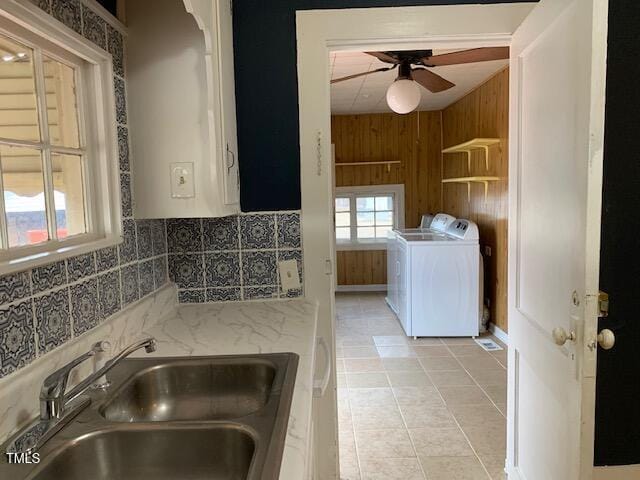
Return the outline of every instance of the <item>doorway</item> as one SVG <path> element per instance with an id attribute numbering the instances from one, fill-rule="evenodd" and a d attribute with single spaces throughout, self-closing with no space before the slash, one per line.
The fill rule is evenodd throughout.
<path id="1" fill-rule="evenodd" d="M 434 48 L 462 49 L 470 45 L 511 46 L 512 81 L 510 103 L 510 225 L 518 226 L 509 232 L 509 319 L 518 321 L 510 327 L 508 441 L 507 469 L 514 478 L 538 478 L 543 471 L 545 478 L 590 478 L 593 467 L 593 401 L 595 366 L 595 340 L 599 220 L 602 150 L 603 98 L 606 44 L 606 2 L 589 2 L 589 8 L 575 0 L 543 1 L 537 4 L 433 7 L 302 12 L 297 13 L 303 220 L 302 227 L 305 240 L 306 291 L 320 302 L 320 334 L 335 338 L 333 283 L 335 263 L 333 222 L 331 217 L 333 173 L 327 154 L 330 150 L 329 136 L 328 53 L 334 50 L 390 51 L 417 48 L 426 42 Z M 557 212 L 574 238 L 565 243 L 582 246 L 556 262 L 532 241 L 541 231 L 530 230 L 537 212 Z M 574 174 L 564 184 L 539 178 L 544 170 L 536 169 L 534 159 L 566 163 L 555 169 L 564 178 L 572 166 Z M 549 313 L 543 300 L 549 296 L 564 298 L 567 289 L 573 304 Z M 318 443 L 335 442 L 336 430 L 330 421 L 316 430 Z M 317 414 L 335 418 L 335 397 L 331 395 L 317 403 Z M 331 457 L 336 451 L 327 450 L 326 473 L 319 478 L 333 478 Z M 536 423 L 533 405 L 544 405 L 542 421 Z M 562 156 L 549 138 L 557 140 L 567 152 Z M 568 105 L 579 105 L 579 115 L 569 115 Z M 552 273 L 559 268 L 573 275 L 558 276 Z M 557 75 L 547 75 L 552 61 Z M 533 195 L 544 185 L 545 195 Z M 552 243 L 561 237 L 545 237 Z M 523 170 L 532 173 L 522 178 Z M 534 95 L 537 102 L 526 101 Z M 555 87 L 547 85 L 553 79 Z"/>

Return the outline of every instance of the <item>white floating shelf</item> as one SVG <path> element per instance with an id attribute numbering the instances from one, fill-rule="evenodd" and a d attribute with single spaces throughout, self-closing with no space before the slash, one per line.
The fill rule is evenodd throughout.
<path id="1" fill-rule="evenodd" d="M 379 165 L 387 165 L 387 171 L 390 171 L 392 164 L 400 164 L 402 161 L 363 161 L 361 162 L 336 162 L 335 165 L 336 167 L 341 166 L 358 166 Z"/>

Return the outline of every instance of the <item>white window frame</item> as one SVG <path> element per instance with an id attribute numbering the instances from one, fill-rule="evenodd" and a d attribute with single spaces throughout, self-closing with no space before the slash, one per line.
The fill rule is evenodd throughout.
<path id="1" fill-rule="evenodd" d="M 27 269 L 109 246 L 122 243 L 121 210 L 118 153 L 113 70 L 112 58 L 110 54 L 96 46 L 44 12 L 27 0 L 6 0 L 0 7 L 0 30 L 28 46 L 36 45 L 50 56 L 69 64 L 74 64 L 78 70 L 76 89 L 78 93 L 78 118 L 81 142 L 83 137 L 92 141 L 79 146 L 84 150 L 83 171 L 86 211 L 86 233 L 31 246 L 14 247 L 0 252 L 0 275 Z M 33 147 L 49 140 L 44 137 L 41 142 L 11 141 L 14 146 Z M 46 115 L 39 114 L 39 122 L 46 121 Z M 54 195 L 52 190 L 45 195 Z M 56 151 L 64 150 L 55 146 Z M 49 217 L 56 212 L 48 212 Z M 0 224 L 4 233 L 4 225 Z"/>
<path id="2" fill-rule="evenodd" d="M 334 209 L 334 238 L 335 236 L 335 198 L 350 197 L 351 231 L 351 240 L 336 239 L 336 250 L 340 251 L 353 250 L 382 250 L 386 249 L 387 238 L 377 239 L 357 240 L 357 227 L 356 218 L 357 212 L 355 198 L 361 196 L 371 196 L 392 195 L 394 203 L 393 218 L 393 229 L 400 229 L 404 228 L 404 212 L 405 208 L 404 195 L 404 184 L 389 184 L 387 185 L 349 186 L 341 187 L 336 187 L 333 207 Z"/>

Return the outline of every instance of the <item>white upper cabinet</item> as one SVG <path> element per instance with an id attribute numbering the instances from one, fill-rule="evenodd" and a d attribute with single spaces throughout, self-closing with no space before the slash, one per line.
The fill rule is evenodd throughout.
<path id="1" fill-rule="evenodd" d="M 231 4 L 229 0 L 157 0 L 152 3 L 139 1 L 126 2 L 128 27 L 127 66 L 130 137 L 134 176 L 135 216 L 142 218 L 215 217 L 239 212 L 239 182 L 236 125 Z"/>

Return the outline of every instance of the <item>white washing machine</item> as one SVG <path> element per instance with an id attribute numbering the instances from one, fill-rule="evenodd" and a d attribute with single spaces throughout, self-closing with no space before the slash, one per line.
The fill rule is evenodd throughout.
<path id="1" fill-rule="evenodd" d="M 398 232 L 391 240 L 389 255 L 393 257 L 394 267 L 388 273 L 389 285 L 387 301 L 397 315 L 407 335 L 417 337 L 443 336 L 478 336 L 482 315 L 481 264 L 478 229 L 474 222 L 458 219 L 449 225 L 444 233 Z"/>
<path id="2" fill-rule="evenodd" d="M 440 233 L 444 233 L 449 226 L 456 220 L 456 218 L 446 213 L 439 213 L 435 215 L 431 214 L 424 214 L 422 215 L 420 227 L 407 229 L 392 230 L 397 233 L 429 233 L 433 232 Z"/>

